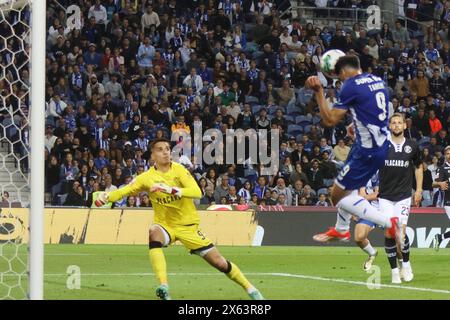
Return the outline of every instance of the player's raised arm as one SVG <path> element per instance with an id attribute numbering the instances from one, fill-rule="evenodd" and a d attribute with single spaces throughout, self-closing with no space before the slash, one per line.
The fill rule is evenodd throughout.
<path id="1" fill-rule="evenodd" d="M 320 81 L 317 76 L 310 76 L 305 83 L 305 87 L 309 88 L 315 91 L 315 95 L 317 104 L 318 104 L 322 121 L 325 126 L 333 126 L 340 122 L 344 117 L 348 109 L 340 108 L 329 108 L 325 98 L 324 91 Z"/>

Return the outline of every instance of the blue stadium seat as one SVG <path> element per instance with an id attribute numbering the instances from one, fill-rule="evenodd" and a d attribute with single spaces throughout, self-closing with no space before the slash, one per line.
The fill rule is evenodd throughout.
<path id="1" fill-rule="evenodd" d="M 278 108 L 273 107 L 269 107 L 271 108 L 268 108 L 268 114 L 274 115 L 276 112 Z"/>
<path id="2" fill-rule="evenodd" d="M 259 99 L 257 97 L 251 96 L 246 96 L 245 101 L 245 102 L 250 104 L 254 103 L 252 104 L 257 104 L 259 103 Z"/>
<path id="3" fill-rule="evenodd" d="M 295 117 L 295 122 L 296 124 L 301 126 L 304 127 L 312 124 L 312 118 L 307 116 L 302 115 L 300 116 Z"/>
<path id="4" fill-rule="evenodd" d="M 300 115 L 300 109 L 296 106 L 290 105 L 292 106 L 288 106 L 286 110 L 286 114 L 294 116 Z"/>
<path id="5" fill-rule="evenodd" d="M 290 124 L 294 124 L 295 122 L 294 117 L 290 115 L 284 115 L 284 119 Z"/>
<path id="6" fill-rule="evenodd" d="M 322 119 L 318 116 L 314 116 L 312 119 L 312 123 L 315 125 L 320 124 L 321 120 Z"/>
<path id="7" fill-rule="evenodd" d="M 296 136 L 304 132 L 303 127 L 296 125 L 289 125 L 288 128 L 287 132 L 289 136 Z"/>
<path id="8" fill-rule="evenodd" d="M 259 111 L 264 107 L 261 105 L 253 105 L 252 108 L 252 113 L 255 114 L 259 113 Z"/>
<path id="9" fill-rule="evenodd" d="M 304 133 L 309 133 L 311 130 L 312 125 L 308 125 L 303 128 L 304 129 Z"/>

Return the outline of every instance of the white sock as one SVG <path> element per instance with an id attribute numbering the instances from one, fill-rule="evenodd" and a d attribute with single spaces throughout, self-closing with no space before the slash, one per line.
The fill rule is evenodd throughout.
<path id="1" fill-rule="evenodd" d="M 252 286 L 247 289 L 247 293 L 250 294 L 256 291 L 257 291 L 255 287 Z"/>
<path id="2" fill-rule="evenodd" d="M 370 241 L 367 246 L 362 249 L 364 251 L 370 256 L 374 256 L 376 254 L 376 250 L 371 246 Z"/>
<path id="3" fill-rule="evenodd" d="M 391 269 L 393 275 L 394 274 L 398 274 L 399 272 L 399 268 L 393 268 L 395 269 Z"/>
<path id="4" fill-rule="evenodd" d="M 335 227 L 337 231 L 342 233 L 346 232 L 350 229 L 350 225 L 352 216 L 351 213 L 348 212 L 338 207 L 336 225 Z"/>
<path id="5" fill-rule="evenodd" d="M 389 228 L 392 226 L 389 218 L 385 216 L 378 210 L 373 206 L 364 198 L 358 195 L 350 194 L 342 199 L 338 202 L 337 207 L 346 211 L 360 218 L 363 218 L 383 227 Z"/>
<path id="6" fill-rule="evenodd" d="M 411 268 L 410 262 L 409 261 L 407 262 L 402 262 L 402 268 Z"/>

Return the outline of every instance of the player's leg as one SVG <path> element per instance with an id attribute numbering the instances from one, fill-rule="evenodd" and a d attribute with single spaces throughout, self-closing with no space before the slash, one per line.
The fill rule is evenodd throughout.
<path id="1" fill-rule="evenodd" d="M 241 271 L 237 265 L 225 259 L 220 253 L 217 248 L 213 247 L 210 251 L 206 253 L 203 257 L 209 264 L 225 274 L 228 278 L 240 285 L 249 295 L 253 300 L 262 300 L 264 299 L 260 292 L 253 286 Z"/>
<path id="2" fill-rule="evenodd" d="M 434 243 L 434 248 L 437 252 L 439 250 L 441 242 L 445 239 L 449 239 L 450 237 L 450 231 L 447 232 L 443 234 L 438 234 L 435 236 Z"/>
<path id="3" fill-rule="evenodd" d="M 244 288 L 251 298 L 255 300 L 262 300 L 264 299 L 260 292 L 251 284 L 238 267 L 238 266 L 224 258 L 213 244 L 211 240 L 206 237 L 199 228 L 197 224 L 192 226 L 181 227 L 176 229 L 176 237 L 182 242 L 185 247 L 189 249 L 192 254 L 196 254 L 200 256 L 216 269 L 224 273 L 229 278 Z"/>
<path id="4" fill-rule="evenodd" d="M 443 240 L 446 239 L 450 238 L 450 232 L 447 232 L 443 234 L 438 234 L 435 236 L 433 245 L 435 250 L 438 251 Z M 444 209 L 446 213 L 450 220 L 450 206 L 444 206 Z"/>
<path id="5" fill-rule="evenodd" d="M 332 227 L 326 232 L 318 234 L 313 237 L 314 240 L 320 242 L 327 242 L 334 239 L 344 239 L 350 236 L 348 232 L 351 215 L 370 221 L 376 224 L 387 228 L 394 238 L 396 237 L 400 238 L 400 232 L 397 227 L 398 218 L 392 219 L 385 216 L 367 200 L 354 191 L 350 192 L 345 190 L 346 189 L 335 182 L 332 189 L 331 195 L 333 203 L 337 203 L 338 215 L 336 227 Z"/>
<path id="6" fill-rule="evenodd" d="M 170 300 L 171 298 L 169 292 L 168 282 L 167 275 L 167 269 L 165 257 L 162 248 L 168 245 L 172 242 L 172 238 L 167 228 L 157 224 L 155 224 L 150 227 L 149 236 L 149 255 L 151 264 L 159 285 L 156 290 L 156 294 L 160 299 L 165 300 Z"/>
<path id="7" fill-rule="evenodd" d="M 337 212 L 337 216 L 336 223 L 335 227 L 330 227 L 327 232 L 321 233 L 314 235 L 313 240 L 324 243 L 333 240 L 338 240 L 347 242 L 351 239 L 350 230 L 350 225 L 352 218 L 351 214 L 343 210 L 338 208 Z"/>
<path id="8" fill-rule="evenodd" d="M 385 229 L 385 250 L 386 254 L 391 270 L 391 282 L 395 284 L 400 284 L 401 280 L 399 266 L 397 262 L 397 258 L 398 250 L 397 243 L 394 237 Z M 388 200 L 379 198 L 379 207 L 381 212 L 388 217 L 390 216 L 394 216 L 394 203 Z"/>
<path id="9" fill-rule="evenodd" d="M 449 219 L 450 219 L 450 206 L 444 206 L 444 210 Z"/>
<path id="10" fill-rule="evenodd" d="M 388 141 L 377 151 L 367 154 L 367 152 L 357 147 L 353 149 L 346 164 L 339 174 L 335 182 L 332 192 L 332 201 L 337 207 L 358 217 L 372 222 L 379 226 L 388 228 L 390 233 L 401 241 L 400 236 L 400 230 L 397 229 L 398 221 L 397 217 L 392 218 L 383 214 L 366 199 L 361 196 L 357 193 L 349 193 L 345 190 L 359 190 L 360 187 L 365 186 L 370 179 L 383 164 L 387 154 L 388 148 Z"/>
<path id="11" fill-rule="evenodd" d="M 363 268 L 366 272 L 371 269 L 374 261 L 378 253 L 376 249 L 372 247 L 371 243 L 368 239 L 369 232 L 376 226 L 369 221 L 365 220 L 359 220 L 355 226 L 354 239 L 357 244 L 364 252 L 368 254 L 368 259 L 364 263 Z"/>
<path id="12" fill-rule="evenodd" d="M 399 246 L 399 251 L 401 251 L 401 269 L 400 274 L 404 281 L 409 282 L 413 280 L 414 276 L 412 271 L 412 267 L 410 261 L 410 244 L 409 239 L 406 233 L 406 229 L 409 217 L 411 204 L 411 197 L 403 200 L 399 201 L 394 204 L 394 212 L 399 218 L 400 222 L 402 226 L 403 246 Z"/>
<path id="13" fill-rule="evenodd" d="M 360 187 L 365 185 L 383 163 L 385 158 L 384 149 L 372 155 L 368 155 L 354 147 L 349 155 L 349 159 L 344 167 L 339 174 L 333 186 L 331 194 L 331 200 L 337 207 L 340 212 L 344 212 L 375 223 L 377 225 L 388 228 L 393 237 L 399 239 L 399 244 L 402 241 L 397 218 L 391 218 L 384 215 L 367 200 L 352 190 L 359 190 Z M 343 236 L 344 232 L 339 232 L 333 227 L 327 232 L 313 236 L 315 241 L 326 242 L 334 238 L 338 238 L 337 233 Z"/>

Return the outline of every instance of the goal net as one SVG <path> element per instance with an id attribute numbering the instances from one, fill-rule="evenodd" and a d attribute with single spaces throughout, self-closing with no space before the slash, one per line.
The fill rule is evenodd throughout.
<path id="1" fill-rule="evenodd" d="M 29 253 L 31 217 L 30 213 L 31 193 L 31 180 L 30 169 L 31 157 L 30 147 L 32 143 L 30 135 L 31 131 L 31 113 L 32 87 L 31 82 L 32 62 L 32 0 L 0 0 L 0 170 L 0 189 L 1 193 L 0 216 L 0 299 L 29 299 L 30 269 L 31 260 Z M 45 16 L 40 18 L 45 20 Z"/>

